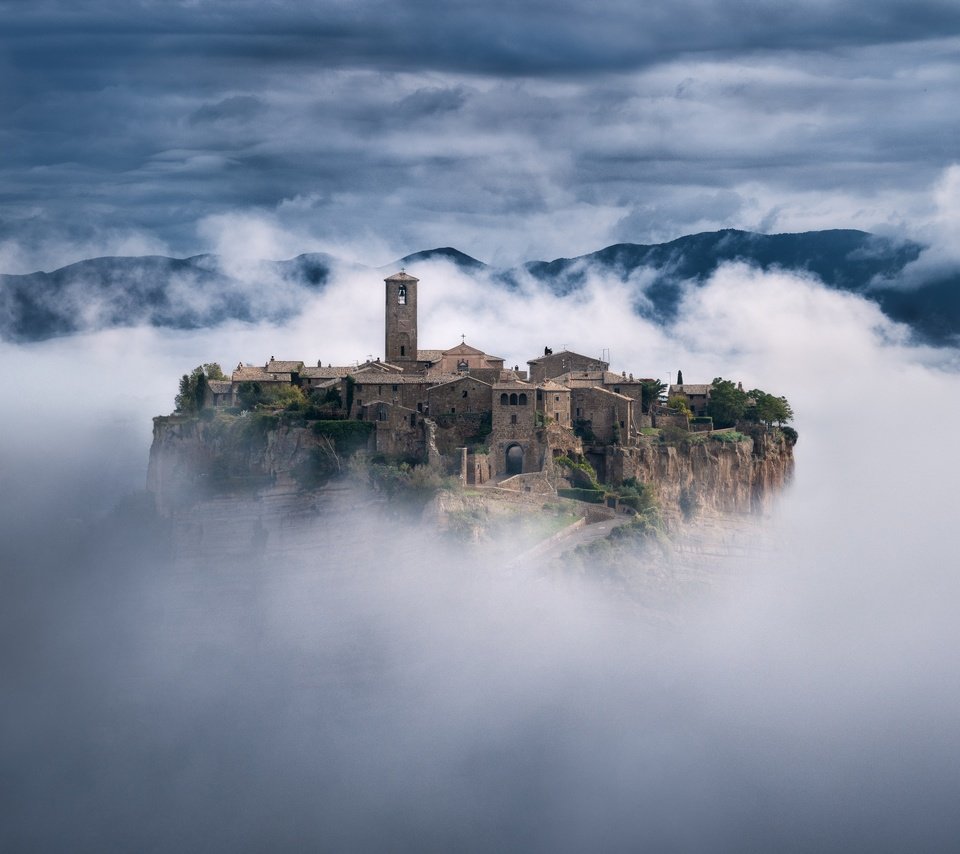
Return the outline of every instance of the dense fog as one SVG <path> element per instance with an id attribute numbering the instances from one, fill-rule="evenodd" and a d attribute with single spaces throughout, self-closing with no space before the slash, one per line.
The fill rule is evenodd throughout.
<path id="1" fill-rule="evenodd" d="M 674 328 L 657 328 L 622 310 L 625 286 L 595 278 L 581 295 L 560 299 L 532 285 L 493 294 L 438 263 L 420 270 L 421 347 L 446 347 L 466 341 L 521 365 L 548 345 L 595 354 L 608 347 L 613 369 L 669 379 L 679 367 L 689 383 L 722 376 L 790 398 L 800 436 L 795 480 L 755 536 L 762 547 L 722 572 L 704 595 L 676 597 L 659 615 L 592 575 L 576 578 L 534 562 L 508 571 L 410 521 L 347 507 L 318 522 L 323 547 L 190 569 L 171 564 L 164 523 L 148 520 L 142 500 L 152 415 L 170 412 L 179 376 L 201 362 L 265 361 L 269 356 L 338 363 L 377 355 L 382 341 L 380 283 L 342 277 L 287 327 L 233 326 L 184 334 L 132 328 L 20 347 L 2 344 L 4 424 L 0 456 L 0 563 L 3 575 L 0 755 L 5 779 L 0 835 L 3 850 L 81 851 L 448 850 L 930 850 L 949 847 L 960 831 L 960 744 L 957 648 L 953 425 L 960 419 L 957 352 L 912 347 L 876 307 L 791 274 L 765 275 L 731 264 L 689 297 Z M 664 586 L 679 569 L 662 565 Z"/>

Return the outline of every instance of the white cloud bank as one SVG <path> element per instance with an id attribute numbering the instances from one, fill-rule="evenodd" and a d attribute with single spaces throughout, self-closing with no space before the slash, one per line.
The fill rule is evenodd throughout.
<path id="1" fill-rule="evenodd" d="M 469 555 L 428 552 L 411 561 L 424 540 L 416 528 L 389 544 L 366 540 L 358 520 L 345 520 L 326 551 L 258 575 L 227 571 L 184 580 L 125 566 L 100 585 L 75 579 L 40 589 L 50 602 L 23 595 L 18 608 L 29 615 L 31 656 L 15 708 L 35 709 L 43 679 L 54 694 L 75 700 L 66 725 L 52 711 L 17 720 L 23 740 L 44 761 L 55 744 L 75 767 L 89 768 L 85 794 L 32 763 L 24 779 L 59 790 L 54 810 L 64 828 L 106 828 L 139 841 L 151 804 L 183 815 L 179 828 L 154 827 L 160 847 L 184 843 L 178 832 L 239 849 L 267 840 L 376 850 L 388 840 L 468 849 L 513 846 L 534 850 L 658 848 L 737 850 L 935 848 L 956 831 L 958 686 L 956 602 L 953 426 L 960 417 L 960 385 L 955 352 L 916 349 L 868 302 L 826 290 L 809 279 L 726 266 L 686 300 L 675 329 L 656 329 L 627 310 L 623 286 L 594 278 L 581 296 L 561 300 L 530 284 L 513 293 L 483 288 L 440 263 L 420 269 L 423 346 L 449 346 L 465 332 L 470 342 L 521 364 L 548 344 L 591 353 L 610 347 L 614 369 L 662 377 L 679 366 L 691 382 L 721 375 L 788 396 L 798 414 L 797 478 L 769 525 L 778 544 L 723 583 L 707 608 L 680 608 L 678 627 L 662 635 L 600 591 L 554 583 L 546 566 L 535 583 L 472 571 Z M 200 362 L 297 358 L 348 361 L 379 352 L 381 283 L 345 276 L 286 328 L 234 326 L 195 333 L 124 330 L 18 348 L 3 345 L 5 432 L 2 454 L 4 528 L 35 531 L 38 521 L 81 517 L 144 480 L 150 415 L 170 411 L 178 376 Z M 44 649 L 63 650 L 72 678 L 44 658 Z M 48 735 L 56 725 L 67 731 L 62 743 Z"/>

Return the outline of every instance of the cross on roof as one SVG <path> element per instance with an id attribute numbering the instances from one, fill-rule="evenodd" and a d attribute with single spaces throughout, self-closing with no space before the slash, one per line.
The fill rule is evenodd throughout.
<path id="1" fill-rule="evenodd" d="M 461 334 L 462 343 L 466 342 L 465 341 L 465 334 Z"/>

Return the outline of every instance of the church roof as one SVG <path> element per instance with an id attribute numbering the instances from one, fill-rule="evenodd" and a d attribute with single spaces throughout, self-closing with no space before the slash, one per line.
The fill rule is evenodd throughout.
<path id="1" fill-rule="evenodd" d="M 401 271 L 386 278 L 385 281 L 419 282 L 419 279 L 408 274 L 404 271 Z"/>
<path id="2" fill-rule="evenodd" d="M 443 351 L 443 355 L 487 355 L 482 351 L 467 344 L 463 342 L 447 350 Z"/>

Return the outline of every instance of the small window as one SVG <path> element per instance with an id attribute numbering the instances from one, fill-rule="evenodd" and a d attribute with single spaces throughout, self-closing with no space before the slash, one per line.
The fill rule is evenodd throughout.
<path id="1" fill-rule="evenodd" d="M 510 405 L 517 405 L 518 401 L 518 397 L 516 393 L 511 393 L 510 396 L 509 401 Z"/>
<path id="2" fill-rule="evenodd" d="M 392 385 L 392 390 L 393 392 L 397 392 L 398 390 L 398 386 L 395 384 Z"/>
<path id="3" fill-rule="evenodd" d="M 423 411 L 423 403 L 418 401 L 417 406 L 417 411 L 422 413 Z M 413 418 L 412 414 L 411 416 L 411 420 Z"/>
<path id="4" fill-rule="evenodd" d="M 560 399 L 559 395 L 555 395 L 555 402 L 559 402 L 560 400 Z"/>
<path id="5" fill-rule="evenodd" d="M 625 423 L 622 419 L 619 423 L 620 428 L 624 428 L 625 427 Z"/>
<path id="6" fill-rule="evenodd" d="M 517 424 L 517 416 L 515 413 L 511 415 L 511 424 Z"/>
<path id="7" fill-rule="evenodd" d="M 614 388 L 614 392 L 619 394 L 621 390 L 620 387 L 616 386 Z"/>
<path id="8" fill-rule="evenodd" d="M 500 404 L 503 405 L 508 405 L 509 401 L 507 393 L 502 393 L 500 397 Z"/>
<path id="9" fill-rule="evenodd" d="M 400 349 L 400 353 L 401 357 L 405 357 L 405 346 L 401 345 Z"/>
<path id="10" fill-rule="evenodd" d="M 518 404 L 522 406 L 527 406 L 527 397 L 525 393 L 521 393 L 519 396 Z"/>
<path id="11" fill-rule="evenodd" d="M 456 412 L 456 408 L 455 406 L 451 406 L 450 410 L 451 414 L 455 414 Z"/>
<path id="12" fill-rule="evenodd" d="M 467 398 L 468 396 L 468 392 L 465 388 L 462 392 L 462 398 Z"/>
<path id="13" fill-rule="evenodd" d="M 382 393 L 382 385 L 378 385 L 378 395 L 381 395 Z"/>
<path id="14" fill-rule="evenodd" d="M 398 304 L 406 305 L 407 301 L 407 290 L 405 284 L 400 284 L 398 291 Z"/>
<path id="15" fill-rule="evenodd" d="M 580 408 L 576 408 L 576 416 L 580 418 L 581 412 Z"/>
<path id="16" fill-rule="evenodd" d="M 410 427 L 415 427 L 416 425 L 416 417 L 412 412 L 409 417 L 410 423 Z"/>

